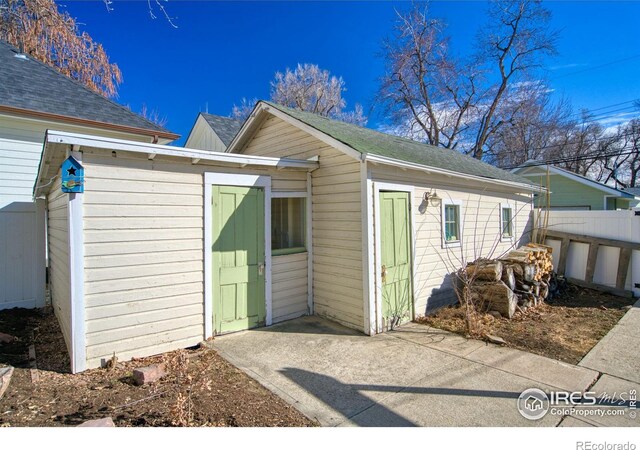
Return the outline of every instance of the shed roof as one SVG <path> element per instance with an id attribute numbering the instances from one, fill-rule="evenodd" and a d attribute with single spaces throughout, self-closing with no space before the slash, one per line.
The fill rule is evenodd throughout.
<path id="1" fill-rule="evenodd" d="M 454 150 L 433 146 L 340 121 L 331 119 L 312 113 L 296 110 L 277 104 L 269 102 L 263 102 L 282 112 L 330 136 L 364 155 L 374 155 L 472 176 L 514 183 L 531 185 L 531 181 L 516 174 L 500 169 Z"/>
<path id="2" fill-rule="evenodd" d="M 242 126 L 242 121 L 232 118 L 205 113 L 200 113 L 205 120 L 227 148 Z"/>
<path id="3" fill-rule="evenodd" d="M 70 118 L 91 121 L 94 126 L 105 124 L 116 126 L 131 132 L 143 131 L 148 135 L 156 135 L 175 140 L 179 136 L 133 112 L 125 107 L 94 92 L 77 82 L 27 55 L 20 54 L 18 50 L 7 42 L 0 40 L 0 110 L 25 114 L 34 113 L 46 114 L 58 119 Z"/>

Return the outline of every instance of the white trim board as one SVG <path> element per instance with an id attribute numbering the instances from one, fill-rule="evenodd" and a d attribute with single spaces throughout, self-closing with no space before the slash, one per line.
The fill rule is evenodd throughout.
<path id="1" fill-rule="evenodd" d="M 71 359 L 72 373 L 83 372 L 86 368 L 86 330 L 84 296 L 84 241 L 83 218 L 83 193 L 64 194 L 69 196 L 68 211 L 69 270 L 70 278 L 71 326 Z M 74 151 L 69 153 L 82 165 L 82 152 Z"/>
<path id="2" fill-rule="evenodd" d="M 266 316 L 265 321 L 267 326 L 271 325 L 273 316 L 272 295 L 271 216 L 271 177 L 264 175 L 252 175 L 209 172 L 204 172 L 204 287 L 205 291 L 204 300 L 204 340 L 213 336 L 213 302 L 212 257 L 211 252 L 213 244 L 212 229 L 212 194 L 212 185 L 233 186 L 260 187 L 264 189 L 265 213 L 265 307 Z"/>
<path id="3" fill-rule="evenodd" d="M 402 184 L 378 182 L 373 182 L 373 198 L 375 221 L 375 277 L 371 279 L 370 283 L 374 283 L 374 287 L 376 295 L 369 301 L 375 303 L 374 307 L 377 329 L 375 331 L 379 333 L 383 331 L 382 314 L 382 288 L 381 271 L 377 269 L 381 268 L 381 261 L 380 198 L 380 191 L 408 192 L 409 196 L 409 209 L 411 233 L 410 232 L 411 246 L 411 281 L 412 291 L 411 320 L 415 319 L 416 285 L 415 287 L 416 271 L 416 263 L 415 258 L 416 254 L 415 221 L 415 186 Z"/>
<path id="4" fill-rule="evenodd" d="M 312 178 L 311 173 L 307 173 L 306 211 L 306 239 L 308 260 L 307 275 L 307 292 L 308 314 L 313 316 L 314 312 L 313 274 L 313 222 L 312 191 Z"/>

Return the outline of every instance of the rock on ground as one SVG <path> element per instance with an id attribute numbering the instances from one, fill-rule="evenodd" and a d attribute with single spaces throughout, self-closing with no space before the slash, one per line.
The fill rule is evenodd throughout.
<path id="1" fill-rule="evenodd" d="M 90 420 L 82 423 L 83 424 L 78 425 L 78 427 L 115 427 L 115 425 L 111 417 L 106 417 L 106 418 Z"/>
<path id="2" fill-rule="evenodd" d="M 2 398 L 8 387 L 14 370 L 13 366 L 9 366 L 0 368 L 0 399 Z"/>
<path id="3" fill-rule="evenodd" d="M 165 368 L 163 364 L 154 364 L 156 365 L 145 366 L 147 367 L 138 368 L 133 371 L 133 377 L 136 385 L 142 385 L 151 383 L 155 382 L 159 380 L 166 375 Z"/>

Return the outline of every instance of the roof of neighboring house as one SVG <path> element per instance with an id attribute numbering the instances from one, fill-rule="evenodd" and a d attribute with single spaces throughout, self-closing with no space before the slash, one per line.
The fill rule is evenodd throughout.
<path id="1" fill-rule="evenodd" d="M 553 165 L 549 165 L 533 160 L 529 160 L 511 171 L 515 173 L 520 173 L 527 169 L 538 167 L 546 171 L 547 166 L 550 170 L 550 172 L 558 175 L 565 176 L 576 181 L 607 193 L 607 195 L 611 195 L 626 198 L 632 198 L 635 194 L 609 186 L 603 183 L 598 182 L 587 177 L 570 171 Z"/>
<path id="2" fill-rule="evenodd" d="M 629 187 L 622 190 L 634 196 L 639 197 L 640 197 L 640 187 Z"/>
<path id="3" fill-rule="evenodd" d="M 133 112 L 125 107 L 94 92 L 86 87 L 27 55 L 20 54 L 17 48 L 0 39 L 0 111 L 40 116 L 56 120 L 73 119 L 70 121 L 81 121 L 86 125 L 99 127 L 103 124 L 134 133 L 156 135 L 176 140 L 179 136 Z"/>
<path id="4" fill-rule="evenodd" d="M 531 185 L 531 181 L 518 175 L 495 167 L 454 150 L 429 145 L 408 139 L 380 132 L 367 128 L 331 119 L 312 113 L 296 110 L 269 102 L 263 102 L 341 142 L 362 154 L 379 156 L 392 159 L 473 176 L 509 182 Z"/>
<path id="5" fill-rule="evenodd" d="M 239 120 L 231 118 L 205 113 L 200 113 L 202 116 L 226 146 L 228 146 L 240 129 L 243 122 Z"/>

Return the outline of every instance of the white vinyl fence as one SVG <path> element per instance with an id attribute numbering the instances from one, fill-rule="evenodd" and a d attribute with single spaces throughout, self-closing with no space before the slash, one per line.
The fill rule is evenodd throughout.
<path id="1" fill-rule="evenodd" d="M 640 209 L 621 211 L 549 211 L 548 230 L 594 237 L 640 243 Z M 620 249 L 601 245 L 598 250 L 593 282 L 615 288 Z M 589 250 L 589 245 L 584 243 L 572 242 L 568 251 L 565 276 L 584 281 Z M 640 251 L 634 250 L 632 254 L 625 289 L 633 291 L 636 297 L 640 296 Z M 561 241 L 548 239 L 547 244 L 554 247 L 553 257 L 555 268 L 560 251 Z"/>
<path id="2" fill-rule="evenodd" d="M 35 202 L 16 202 L 0 207 L 0 309 L 17 307 L 30 308 L 43 307 L 45 300 L 46 257 L 45 242 L 45 210 L 43 201 Z"/>

